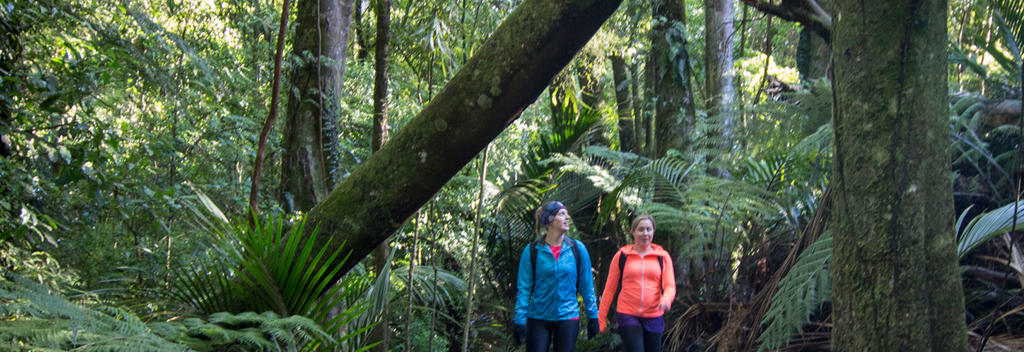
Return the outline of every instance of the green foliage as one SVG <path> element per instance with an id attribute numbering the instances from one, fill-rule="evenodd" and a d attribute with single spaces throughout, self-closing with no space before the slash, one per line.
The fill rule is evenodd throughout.
<path id="1" fill-rule="evenodd" d="M 998 16 L 1001 23 L 1000 27 L 1009 35 L 1008 39 L 1016 43 L 1020 43 L 1024 42 L 1024 2 L 1017 0 L 993 0 L 989 2 L 1001 13 Z"/>
<path id="2" fill-rule="evenodd" d="M 197 193 L 208 215 L 196 207 L 192 208 L 205 229 L 212 232 L 208 260 L 200 262 L 191 270 L 175 270 L 170 297 L 199 313 L 211 315 L 211 323 L 236 324 L 229 320 L 218 321 L 217 312 L 234 312 L 269 311 L 283 316 L 290 315 L 307 316 L 325 329 L 329 335 L 340 334 L 341 339 L 328 341 L 317 338 L 318 343 L 328 343 L 334 348 L 357 350 L 351 343 L 358 343 L 379 318 L 379 303 L 385 299 L 380 297 L 381 282 L 387 282 L 389 266 L 371 290 L 360 275 L 349 275 L 336 284 L 333 279 L 345 260 L 340 257 L 341 248 L 328 252 L 327 247 L 318 245 L 318 231 L 314 230 L 304 237 L 304 216 L 291 223 L 280 216 L 268 221 L 254 221 L 253 225 L 231 225 L 221 210 L 205 194 Z M 336 307 L 347 307 L 332 313 Z"/>
<path id="3" fill-rule="evenodd" d="M 75 271 L 66 269 L 49 253 L 42 251 L 29 251 L 19 247 L 8 241 L 0 240 L 0 268 L 13 274 L 30 279 L 53 290 L 59 290 L 79 284 L 79 276 Z"/>
<path id="4" fill-rule="evenodd" d="M 999 204 L 1011 201 L 1011 194 L 998 191 L 1012 185 L 1010 174 L 1015 168 L 1014 164 L 1018 151 L 1015 146 L 1020 138 L 1019 127 L 1012 125 L 1001 126 L 990 130 L 984 127 L 987 100 L 972 94 L 956 96 L 951 109 L 950 123 L 953 153 L 953 169 L 957 190 L 966 194 L 977 194 L 993 203 Z"/>
<path id="5" fill-rule="evenodd" d="M 950 44 L 949 61 L 966 67 L 990 87 L 987 94 L 994 96 L 1015 96 L 1014 87 L 1019 85 L 1021 55 L 1019 46 L 1023 34 L 1021 28 L 1024 11 L 1020 1 L 1012 0 L 996 0 L 989 2 L 971 2 L 960 9 L 962 14 L 961 23 L 956 24 L 961 32 L 958 42 Z M 974 86 L 974 80 L 968 77 L 963 78 L 957 77 L 961 84 L 973 88 L 981 88 Z M 968 21 L 967 18 L 981 19 L 980 23 Z"/>
<path id="6" fill-rule="evenodd" d="M 818 156 L 830 158 L 832 149 L 831 144 L 832 136 L 830 127 L 823 131 L 824 126 L 831 124 L 832 104 L 832 91 L 831 82 L 825 78 L 798 84 L 796 92 L 781 92 L 779 101 L 766 101 L 750 109 L 751 116 L 747 118 L 747 127 L 741 130 L 744 139 L 759 141 L 748 146 L 750 155 L 792 153 L 814 157 Z M 802 143 L 807 143 L 804 148 L 792 149 Z M 817 137 L 809 139 L 812 135 Z"/>
<path id="7" fill-rule="evenodd" d="M 781 281 L 778 290 L 771 300 L 771 305 L 760 324 L 768 326 L 756 340 L 760 345 L 758 351 L 778 349 L 786 345 L 793 336 L 799 334 L 803 325 L 824 302 L 829 300 L 831 289 L 831 278 L 828 265 L 832 252 L 832 234 L 826 230 L 816 241 L 801 252 L 795 264 Z"/>
<path id="8" fill-rule="evenodd" d="M 187 222 L 178 221 L 181 180 L 188 179 L 217 191 L 214 196 L 224 204 L 241 204 L 251 137 L 256 129 L 251 116 L 265 116 L 261 85 L 266 84 L 265 59 L 272 45 L 258 38 L 257 28 L 276 13 L 265 1 L 228 1 L 215 5 L 181 6 L 174 1 L 124 3 L 87 0 L 59 1 L 15 1 L 0 8 L 3 25 L 0 95 L 0 150 L 0 231 L 6 239 L 25 242 L 25 248 L 44 249 L 79 270 L 84 284 L 93 289 L 126 281 L 131 295 L 158 285 L 166 268 L 176 265 L 178 251 L 190 252 L 192 243 L 180 234 L 188 232 Z"/>
<path id="9" fill-rule="evenodd" d="M 0 325 L 0 335 L 9 336 L 3 341 L 13 343 L 5 347 L 28 346 L 32 349 L 75 350 L 92 351 L 178 351 L 187 350 L 184 346 L 164 339 L 157 335 L 133 313 L 118 308 L 92 303 L 88 305 L 72 302 L 48 288 L 7 272 L 0 281 L 0 316 L 5 320 L 12 320 L 19 323 Z"/>
<path id="10" fill-rule="evenodd" d="M 313 342 L 320 341 L 330 343 L 334 342 L 330 335 L 323 331 L 318 324 L 307 318 L 300 316 L 281 317 L 271 312 L 265 312 L 261 314 L 247 312 L 236 315 L 224 312 L 220 312 L 210 315 L 208 322 L 197 318 L 186 318 L 182 324 L 188 336 L 202 339 L 215 350 L 228 349 L 237 346 L 250 350 L 269 351 L 277 350 L 298 351 L 299 347 Z"/>
<path id="11" fill-rule="evenodd" d="M 467 283 L 455 274 L 447 270 L 424 265 L 418 265 L 413 272 L 413 285 L 409 285 L 408 278 L 409 266 L 398 267 L 392 271 L 392 281 L 405 288 L 401 295 L 397 294 L 391 299 L 397 299 L 412 294 L 415 304 L 414 309 L 426 309 L 430 306 L 444 306 L 452 304 L 462 297 L 467 289 Z"/>
<path id="12" fill-rule="evenodd" d="M 1002 206 L 994 210 L 977 215 L 967 223 L 963 223 L 971 208 L 969 207 L 963 211 L 958 219 L 956 226 L 958 233 L 957 252 L 959 257 L 963 258 L 973 250 L 993 237 L 1007 233 L 1012 229 L 1021 227 L 1024 220 L 1024 203 L 1014 202 Z"/>

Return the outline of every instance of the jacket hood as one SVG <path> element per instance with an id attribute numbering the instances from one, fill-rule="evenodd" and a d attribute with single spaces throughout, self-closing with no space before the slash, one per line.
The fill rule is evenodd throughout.
<path id="1" fill-rule="evenodd" d="M 650 246 L 652 251 L 647 254 L 652 254 L 665 257 L 671 258 L 669 253 L 665 250 L 661 246 L 657 244 L 651 243 Z M 620 250 L 627 254 L 640 255 L 633 249 L 634 245 L 630 244 L 620 248 Z"/>

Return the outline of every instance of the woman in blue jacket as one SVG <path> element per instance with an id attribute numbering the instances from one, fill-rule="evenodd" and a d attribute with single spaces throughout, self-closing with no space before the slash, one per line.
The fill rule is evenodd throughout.
<path id="1" fill-rule="evenodd" d="M 545 235 L 535 242 L 531 242 L 523 251 L 519 263 L 514 325 L 514 334 L 517 344 L 525 337 L 528 352 L 546 352 L 552 341 L 556 352 L 568 352 L 574 350 L 579 330 L 580 311 L 576 295 L 582 296 L 588 319 L 588 339 L 598 334 L 598 309 L 593 283 L 590 258 L 585 246 L 579 241 L 564 235 L 568 232 L 571 218 L 561 202 L 553 201 L 541 206 L 536 213 L 537 230 Z"/>

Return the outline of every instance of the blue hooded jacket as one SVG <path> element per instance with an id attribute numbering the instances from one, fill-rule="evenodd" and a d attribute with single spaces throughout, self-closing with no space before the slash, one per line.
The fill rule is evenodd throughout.
<path id="1" fill-rule="evenodd" d="M 579 307 L 577 297 L 578 286 L 585 305 L 588 319 L 597 319 L 598 311 L 589 254 L 585 246 L 581 242 L 566 236 L 563 241 L 563 246 L 556 264 L 552 250 L 546 245 L 532 242 L 523 250 L 519 264 L 514 324 L 525 325 L 527 317 L 534 319 L 551 321 L 566 320 L 579 317 Z M 583 282 L 577 286 L 577 272 L 575 255 L 566 241 L 574 241 L 582 258 L 580 262 L 584 267 L 579 276 Z M 531 266 L 530 246 L 537 246 L 536 281 Z"/>

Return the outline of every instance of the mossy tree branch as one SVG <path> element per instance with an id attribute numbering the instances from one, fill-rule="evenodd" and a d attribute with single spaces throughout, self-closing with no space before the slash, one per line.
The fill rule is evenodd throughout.
<path id="1" fill-rule="evenodd" d="M 429 104 L 379 151 L 369 158 L 309 213 L 310 221 L 318 226 L 326 245 L 335 248 L 340 245 L 350 256 L 339 275 L 343 274 L 385 240 L 493 139 L 518 118 L 523 110 L 536 100 L 552 79 L 586 43 L 619 5 L 622 0 L 569 0 L 563 1 L 527 0 L 511 13 L 437 97 Z"/>

